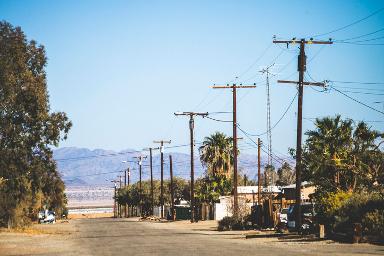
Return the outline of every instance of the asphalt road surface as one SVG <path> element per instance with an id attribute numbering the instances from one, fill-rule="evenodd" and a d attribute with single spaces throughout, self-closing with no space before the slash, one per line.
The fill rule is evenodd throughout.
<path id="1" fill-rule="evenodd" d="M 303 241 L 282 241 L 275 238 L 265 238 L 245 239 L 243 232 L 221 232 L 213 231 L 215 222 L 200 222 L 196 224 L 185 222 L 166 223 L 140 222 L 135 219 L 122 219 L 101 218 L 97 219 L 85 219 L 71 220 L 67 223 L 63 223 L 51 225 L 38 225 L 41 234 L 10 233 L 0 232 L 0 255 L 218 255 L 222 256 L 227 255 L 274 255 L 294 256 L 311 255 L 384 255 L 384 246 L 378 246 L 366 244 L 342 244 L 326 241 L 307 242 Z"/>

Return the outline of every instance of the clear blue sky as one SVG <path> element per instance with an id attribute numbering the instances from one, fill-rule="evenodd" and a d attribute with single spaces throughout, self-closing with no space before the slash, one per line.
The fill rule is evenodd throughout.
<path id="1" fill-rule="evenodd" d="M 298 79 L 296 59 L 297 47 L 286 47 L 271 44 L 273 35 L 283 39 L 300 38 L 328 32 L 358 20 L 383 7 L 384 1 L 163 1 L 10 1 L 0 0 L 0 18 L 22 28 L 30 39 L 34 39 L 45 46 L 49 60 L 47 68 L 51 107 L 53 111 L 65 111 L 73 122 L 73 127 L 66 142 L 60 145 L 118 150 L 151 146 L 154 139 L 171 139 L 174 145 L 188 143 L 188 121 L 186 117 L 173 117 L 173 111 L 231 111 L 231 90 L 214 90 L 209 87 L 216 83 L 225 83 L 240 75 L 239 81 L 258 82 L 257 89 L 239 91 L 238 117 L 241 128 L 252 133 L 259 133 L 266 130 L 266 97 L 265 78 L 258 72 L 260 68 L 271 63 L 276 56 L 276 76 L 271 79 L 272 125 L 280 118 L 297 91 L 293 85 L 277 85 L 276 79 Z M 384 46 L 345 44 L 326 45 L 307 45 L 308 73 L 315 81 L 330 80 L 376 82 L 384 82 Z M 360 105 L 334 91 L 323 93 L 310 88 L 305 88 L 303 117 L 310 118 L 337 114 L 358 120 L 379 121 L 370 123 L 373 128 L 384 131 L 384 116 Z M 273 131 L 272 143 L 276 153 L 286 155 L 288 147 L 294 147 L 296 139 L 296 113 L 297 105 L 296 100 L 284 118 Z M 384 28 L 384 10 L 376 15 L 348 28 L 319 38 L 339 40 L 362 35 Z M 373 102 L 384 101 L 384 84 L 333 84 L 364 89 L 341 89 L 376 94 L 347 93 L 351 96 L 382 111 L 384 106 Z M 231 124 L 197 118 L 196 123 L 196 140 L 200 141 L 214 131 L 223 131 L 231 135 Z M 256 151 L 245 144 L 250 141 L 246 139 L 240 143 L 243 150 L 251 153 Z M 374 34 L 355 40 L 363 40 L 384 36 L 384 30 Z M 213 117 L 231 121 L 231 114 L 221 114 Z M 312 121 L 304 120 L 304 131 L 313 128 Z M 267 49 L 265 55 L 249 69 L 247 69 Z M 384 43 L 383 39 L 365 43 Z M 180 147 L 181 152 L 189 149 Z"/>

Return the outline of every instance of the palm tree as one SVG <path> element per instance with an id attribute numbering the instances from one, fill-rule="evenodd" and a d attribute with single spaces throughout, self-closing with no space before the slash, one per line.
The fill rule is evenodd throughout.
<path id="1" fill-rule="evenodd" d="M 231 166 L 233 162 L 233 156 L 232 152 L 233 148 L 233 139 L 220 132 L 216 132 L 210 136 L 205 138 L 202 144 L 199 149 L 200 157 L 203 166 L 207 168 L 207 173 L 213 175 L 213 176 L 224 175 L 228 178 L 231 176 Z"/>
<path id="2" fill-rule="evenodd" d="M 360 122 L 356 125 L 351 119 L 342 120 L 339 114 L 334 118 L 327 117 L 315 120 L 316 129 L 311 131 L 306 132 L 307 138 L 304 148 L 303 156 L 305 171 L 303 174 L 305 179 L 312 180 L 322 187 L 327 187 L 333 190 L 339 189 L 352 191 L 365 183 L 372 185 L 373 182 L 380 180 L 378 173 L 383 166 L 380 162 L 380 158 L 383 154 L 379 147 L 382 142 L 377 143 L 383 135 L 377 131 L 370 129 L 366 123 Z"/>

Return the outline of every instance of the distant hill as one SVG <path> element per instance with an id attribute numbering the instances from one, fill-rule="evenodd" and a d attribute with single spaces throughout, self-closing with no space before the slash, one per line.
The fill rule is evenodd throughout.
<path id="1" fill-rule="evenodd" d="M 54 150 L 54 158 L 57 161 L 58 169 L 61 174 L 66 185 L 71 186 L 92 185 L 111 184 L 109 180 L 116 179 L 117 175 L 124 175 L 124 173 L 118 173 L 129 167 L 131 168 L 131 181 L 136 182 L 139 178 L 138 165 L 132 157 L 136 156 L 135 150 L 129 149 L 123 151 L 117 152 L 109 150 L 99 149 L 91 150 L 86 148 L 67 147 Z M 181 178 L 190 179 L 190 155 L 181 153 L 172 152 L 164 154 L 164 178 L 169 179 L 169 154 L 171 154 L 173 159 L 173 170 L 174 176 L 183 177 Z M 255 179 L 257 175 L 257 156 L 254 155 L 240 154 L 239 159 L 239 169 L 241 173 L 246 174 L 251 179 Z M 153 174 L 155 179 L 160 179 L 160 155 L 156 152 L 153 157 Z M 150 179 L 149 157 L 142 162 L 142 180 Z M 204 170 L 197 156 L 195 158 L 195 177 L 199 177 L 204 174 Z M 121 162 L 127 160 L 132 161 L 128 163 Z M 262 158 L 262 167 L 265 162 Z"/>

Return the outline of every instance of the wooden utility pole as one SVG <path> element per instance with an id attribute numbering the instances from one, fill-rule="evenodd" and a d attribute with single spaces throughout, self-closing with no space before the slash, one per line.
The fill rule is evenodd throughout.
<path id="1" fill-rule="evenodd" d="M 128 168 L 127 171 L 127 186 L 131 185 L 130 184 L 130 174 L 131 176 L 130 168 Z"/>
<path id="2" fill-rule="evenodd" d="M 118 207 L 118 215 L 121 219 L 122 215 L 122 211 L 121 206 L 122 206 L 119 202 Z M 119 188 L 121 191 L 122 185 L 122 175 L 120 175 L 118 176 L 119 180 Z"/>
<path id="3" fill-rule="evenodd" d="M 295 226 L 298 231 L 300 230 L 302 222 L 301 217 L 301 184 L 302 162 L 302 116 L 303 94 L 303 89 L 304 85 L 317 86 L 325 86 L 325 83 L 320 83 L 304 82 L 304 73 L 306 70 L 306 65 L 305 44 L 330 44 L 334 43 L 331 40 L 327 41 L 314 41 L 312 38 L 308 41 L 304 39 L 298 40 L 295 38 L 291 40 L 273 40 L 273 43 L 286 44 L 287 46 L 290 44 L 300 44 L 300 54 L 298 57 L 298 63 L 299 81 L 294 81 L 278 80 L 279 83 L 292 83 L 298 85 L 298 104 L 297 127 L 297 133 L 296 156 L 296 207 L 296 217 Z"/>
<path id="4" fill-rule="evenodd" d="M 190 134 L 190 153 L 191 173 L 191 188 L 190 192 L 191 204 L 190 202 L 191 210 L 191 223 L 196 222 L 197 222 L 197 218 L 196 216 L 195 209 L 194 186 L 194 116 L 201 116 L 203 117 L 208 116 L 208 112 L 203 113 L 193 112 L 176 112 L 175 115 L 178 116 L 182 115 L 191 117 L 190 118 L 189 122 Z"/>
<path id="5" fill-rule="evenodd" d="M 158 147 L 156 148 L 148 148 L 143 150 L 149 150 L 150 154 L 150 183 L 151 189 L 150 187 L 151 201 L 151 214 L 154 215 L 154 193 L 153 176 L 153 152 L 151 152 L 155 149 L 159 149 Z"/>
<path id="6" fill-rule="evenodd" d="M 124 173 L 124 186 L 126 190 L 127 188 L 127 179 L 128 173 L 127 173 L 129 169 L 129 167 Z M 125 203 L 124 208 L 124 217 L 127 218 L 127 203 Z"/>
<path id="7" fill-rule="evenodd" d="M 215 85 L 211 88 L 218 89 L 232 89 L 233 95 L 233 156 L 234 178 L 234 186 L 233 190 L 234 198 L 234 207 L 233 211 L 234 216 L 236 216 L 238 211 L 238 205 L 237 188 L 238 184 L 237 183 L 237 157 L 238 153 L 237 144 L 237 110 L 236 89 L 239 88 L 255 88 L 256 84 L 251 85 L 241 85 L 243 84 L 238 85 L 234 84 L 230 86 L 229 84 L 225 85 L 217 86 Z"/>
<path id="8" fill-rule="evenodd" d="M 139 171 L 139 201 L 140 215 L 143 216 L 142 205 L 142 160 L 147 158 L 147 156 L 143 156 L 141 155 L 139 156 L 134 158 L 138 159 Z"/>
<path id="9" fill-rule="evenodd" d="M 114 183 L 114 208 L 113 206 L 114 218 L 118 217 L 117 216 L 117 202 L 116 198 L 117 194 L 117 186 L 116 182 L 118 181 L 115 180 L 110 181 Z"/>
<path id="10" fill-rule="evenodd" d="M 170 155 L 169 154 L 170 171 L 170 189 L 171 205 L 171 212 L 172 220 L 174 220 L 174 190 L 173 177 L 173 173 L 172 156 Z"/>
<path id="11" fill-rule="evenodd" d="M 152 148 L 148 149 L 150 150 L 150 179 L 151 187 L 150 191 L 151 195 L 151 212 L 153 216 L 154 214 L 154 197 L 153 180 L 153 163 L 152 163 L 153 161 Z"/>
<path id="12" fill-rule="evenodd" d="M 261 145 L 261 141 L 259 137 L 258 140 L 258 144 L 257 142 L 258 146 L 258 205 L 261 205 L 261 164 L 260 160 L 261 161 L 260 157 Z"/>
<path id="13" fill-rule="evenodd" d="M 154 141 L 154 143 L 160 143 L 161 162 L 161 176 L 160 193 L 160 199 L 161 217 L 163 220 L 164 216 L 164 190 L 163 185 L 164 169 L 164 165 L 163 167 L 164 162 L 163 158 L 164 150 L 164 143 L 166 143 L 170 144 L 172 142 L 169 140 L 170 141 L 160 140 L 158 141 Z"/>

